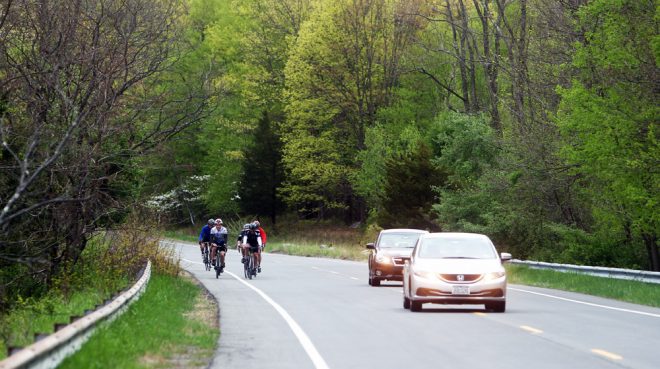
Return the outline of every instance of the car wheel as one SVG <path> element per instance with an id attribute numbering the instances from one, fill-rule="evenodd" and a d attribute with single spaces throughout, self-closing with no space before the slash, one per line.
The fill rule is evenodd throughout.
<path id="1" fill-rule="evenodd" d="M 372 283 L 372 278 L 370 275 L 368 279 L 368 283 L 371 287 Z"/>
<path id="2" fill-rule="evenodd" d="M 406 309 L 410 309 L 411 305 L 411 300 L 405 296 L 403 298 L 403 308 Z"/>
<path id="3" fill-rule="evenodd" d="M 371 282 L 371 285 L 375 287 L 380 286 L 380 282 L 381 282 L 379 278 L 374 277 Z"/>
<path id="4" fill-rule="evenodd" d="M 506 304 L 505 300 L 500 302 L 495 302 L 486 304 L 486 309 L 491 310 L 497 313 L 501 313 L 505 312 L 506 308 Z"/>
<path id="5" fill-rule="evenodd" d="M 420 302 L 410 300 L 410 310 L 413 312 L 418 312 L 422 310 L 422 303 Z"/>

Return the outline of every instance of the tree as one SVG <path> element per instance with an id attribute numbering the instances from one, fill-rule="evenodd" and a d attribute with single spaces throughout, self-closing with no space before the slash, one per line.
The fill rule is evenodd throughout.
<path id="1" fill-rule="evenodd" d="M 61 270 L 62 264 L 75 263 L 97 226 L 111 226 L 126 213 L 136 193 L 140 169 L 136 164 L 139 156 L 201 119 L 207 110 L 206 78 L 181 78 L 175 73 L 169 73 L 180 55 L 178 45 L 183 8 L 177 0 L 156 1 L 42 1 L 38 2 L 15 0 L 3 8 L 0 38 L 0 89 L 4 108 L 0 117 L 0 136 L 2 140 L 0 203 L 0 263 L 1 267 L 19 265 L 26 267 L 27 275 L 46 282 Z"/>
<path id="2" fill-rule="evenodd" d="M 344 1 L 319 5 L 308 21 L 304 23 L 287 62 L 286 70 L 287 98 L 287 119 L 281 128 L 284 142 L 283 156 L 287 177 L 283 190 L 287 202 L 295 208 L 322 214 L 328 209 L 345 209 L 348 218 L 362 218 L 365 212 L 363 201 L 356 197 L 349 180 L 356 168 L 355 157 L 358 151 L 365 149 L 365 130 L 375 123 L 378 109 L 389 104 L 400 74 L 399 62 L 417 26 L 408 13 L 396 11 L 405 8 L 399 2 L 380 0 L 360 1 Z"/>
<path id="3" fill-rule="evenodd" d="M 580 78 L 573 81 L 571 88 L 560 89 L 562 99 L 558 119 L 565 142 L 562 151 L 589 197 L 599 229 L 617 229 L 629 246 L 641 241 L 646 249 L 649 269 L 660 271 L 660 256 L 658 250 L 660 187 L 659 159 L 660 155 L 660 134 L 657 123 L 660 110 L 656 104 L 659 99 L 658 84 L 658 72 L 657 25 L 658 9 L 653 2 L 624 0 L 616 2 L 596 0 L 578 10 L 581 23 L 585 30 L 585 42 L 579 45 L 574 56 L 574 65 L 582 71 Z"/>
<path id="4" fill-rule="evenodd" d="M 446 175 L 432 164 L 432 151 L 425 143 L 419 142 L 417 147 L 413 152 L 402 155 L 397 155 L 387 161 L 386 168 L 385 199 L 383 203 L 383 208 L 377 219 L 379 225 L 385 228 L 409 228 L 426 229 L 438 232 L 439 228 L 431 215 L 431 208 L 436 198 L 433 188 L 439 186 L 443 186 L 446 180 Z"/>
<path id="5" fill-rule="evenodd" d="M 278 193 L 278 188 L 283 178 L 283 171 L 281 165 L 281 142 L 274 129 L 272 121 L 268 115 L 264 114 L 260 120 L 254 136 L 254 142 L 244 150 L 244 160 L 243 175 L 239 189 L 241 208 L 246 214 L 252 214 L 258 216 L 269 216 L 272 224 L 276 224 L 276 216 L 283 211 L 284 205 Z"/>

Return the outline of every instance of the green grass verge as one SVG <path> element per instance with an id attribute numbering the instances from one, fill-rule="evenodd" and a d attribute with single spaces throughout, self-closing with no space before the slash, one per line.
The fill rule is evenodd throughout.
<path id="1" fill-rule="evenodd" d="M 576 292 L 650 306 L 660 307 L 660 287 L 656 284 L 634 281 L 600 277 L 568 272 L 560 272 L 549 270 L 533 269 L 526 266 L 505 264 L 509 283 L 520 284 Z"/>
<path id="2" fill-rule="evenodd" d="M 268 242 L 266 252 L 312 257 L 321 257 L 350 260 L 366 261 L 369 254 L 365 252 L 366 248 L 357 246 L 339 245 L 324 245 L 319 243 L 291 242 Z"/>
<path id="3" fill-rule="evenodd" d="M 211 360 L 219 333 L 217 325 L 217 310 L 213 302 L 205 297 L 205 292 L 191 281 L 187 279 L 159 274 L 153 274 L 144 295 L 121 316 L 110 324 L 101 326 L 79 352 L 65 360 L 59 368 L 150 368 L 173 367 L 206 367 Z"/>
<path id="4" fill-rule="evenodd" d="M 163 237 L 166 238 L 175 239 L 189 242 L 193 242 L 198 243 L 198 232 L 196 235 L 192 229 L 187 229 L 183 228 L 185 229 L 169 230 L 165 231 Z"/>
<path id="5" fill-rule="evenodd" d="M 67 298 L 57 291 L 37 300 L 32 299 L 21 301 L 8 313 L 0 318 L 0 359 L 7 357 L 7 346 L 23 347 L 33 344 L 35 333 L 53 333 L 55 323 L 68 324 L 71 316 L 82 316 L 85 310 L 92 309 L 106 299 L 111 297 L 111 292 L 97 289 L 88 289 L 73 293 Z M 117 283 L 121 286 L 126 283 Z"/>

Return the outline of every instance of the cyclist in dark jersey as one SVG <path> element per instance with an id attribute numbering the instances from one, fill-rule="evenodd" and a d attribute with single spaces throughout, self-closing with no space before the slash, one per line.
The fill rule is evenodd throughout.
<path id="1" fill-rule="evenodd" d="M 249 225 L 249 229 L 247 233 L 243 237 L 242 243 L 246 246 L 243 247 L 249 247 L 251 252 L 255 254 L 256 263 L 257 267 L 257 270 L 260 274 L 261 270 L 260 264 L 261 258 L 261 254 L 260 254 L 262 243 L 262 239 L 256 224 L 253 223 Z"/>
<path id="2" fill-rule="evenodd" d="M 241 251 L 242 257 L 242 263 L 246 263 L 246 252 L 245 248 L 242 247 L 243 243 L 243 237 L 248 233 L 250 226 L 250 224 L 244 224 L 243 229 L 240 233 L 237 238 L 237 250 Z"/>

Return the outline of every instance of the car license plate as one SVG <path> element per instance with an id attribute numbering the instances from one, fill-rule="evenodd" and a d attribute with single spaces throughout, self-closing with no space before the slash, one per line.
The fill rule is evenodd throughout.
<path id="1" fill-rule="evenodd" d="M 468 295 L 470 294 L 470 290 L 469 286 L 452 286 L 452 295 Z"/>

